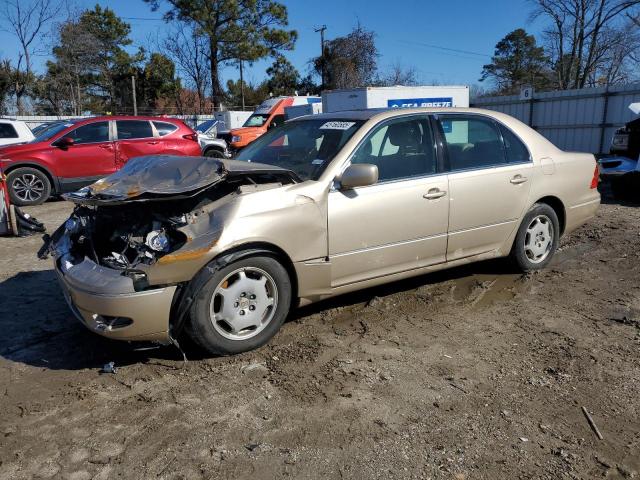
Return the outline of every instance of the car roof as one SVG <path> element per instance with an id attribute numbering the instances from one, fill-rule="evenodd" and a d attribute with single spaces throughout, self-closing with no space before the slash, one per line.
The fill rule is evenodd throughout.
<path id="1" fill-rule="evenodd" d="M 379 117 L 379 119 L 388 118 L 410 114 L 423 113 L 438 113 L 442 114 L 449 113 L 469 113 L 489 115 L 496 117 L 501 115 L 497 112 L 484 109 L 455 107 L 448 107 L 432 108 L 428 107 L 410 108 L 379 108 L 356 110 L 349 110 L 326 113 L 322 113 L 294 118 L 290 121 L 303 120 L 322 119 L 331 120 L 367 120 Z"/>
<path id="2" fill-rule="evenodd" d="M 25 122 L 20 120 L 5 118 L 0 118 L 0 122 L 4 123 L 19 124 L 24 124 Z"/>

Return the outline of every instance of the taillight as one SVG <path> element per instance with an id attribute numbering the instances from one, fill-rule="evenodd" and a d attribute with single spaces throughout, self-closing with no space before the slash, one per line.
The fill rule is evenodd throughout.
<path id="1" fill-rule="evenodd" d="M 598 187 L 599 179 L 599 168 L 597 164 L 594 171 L 593 177 L 591 181 L 590 187 L 591 189 L 595 189 Z"/>
<path id="2" fill-rule="evenodd" d="M 198 140 L 198 135 L 194 133 L 195 134 L 191 134 L 183 135 L 184 140 L 185 139 L 190 140 L 197 142 Z"/>

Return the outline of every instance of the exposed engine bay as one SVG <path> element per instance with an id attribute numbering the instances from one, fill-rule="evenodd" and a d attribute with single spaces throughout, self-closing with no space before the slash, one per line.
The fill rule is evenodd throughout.
<path id="1" fill-rule="evenodd" d="M 222 227 L 216 221 L 212 206 L 243 193 L 243 189 L 269 188 L 294 183 L 298 180 L 293 172 L 266 165 L 219 160 L 208 157 L 140 157 L 132 160 L 119 172 L 77 192 L 64 196 L 77 205 L 71 216 L 45 243 L 39 255 L 43 258 L 50 253 L 73 264 L 87 257 L 98 265 L 124 271 L 127 275 L 141 265 L 152 265 L 164 256 L 182 248 L 200 235 Z"/>

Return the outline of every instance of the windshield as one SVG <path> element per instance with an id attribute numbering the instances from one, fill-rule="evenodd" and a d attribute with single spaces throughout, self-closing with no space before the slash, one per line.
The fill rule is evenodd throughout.
<path id="1" fill-rule="evenodd" d="M 246 121 L 243 126 L 244 127 L 259 127 L 263 125 L 268 120 L 269 116 L 268 114 L 252 114 Z"/>
<path id="2" fill-rule="evenodd" d="M 197 126 L 196 131 L 200 133 L 206 133 L 211 127 L 217 123 L 217 120 L 209 120 L 204 122 Z"/>
<path id="3" fill-rule="evenodd" d="M 51 125 L 43 130 L 37 133 L 36 137 L 30 143 L 37 143 L 47 141 L 57 134 L 74 124 L 65 122 L 63 123 L 55 123 Z"/>
<path id="4" fill-rule="evenodd" d="M 314 119 L 288 122 L 281 126 L 270 131 L 255 141 L 239 153 L 236 160 L 268 164 L 291 170 L 297 174 L 302 180 L 317 179 L 331 161 L 344 145 L 362 125 L 363 121 Z"/>

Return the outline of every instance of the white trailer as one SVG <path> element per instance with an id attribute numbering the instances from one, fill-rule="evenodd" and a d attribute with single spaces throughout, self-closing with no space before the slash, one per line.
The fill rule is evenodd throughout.
<path id="1" fill-rule="evenodd" d="M 217 133 L 229 131 L 229 130 L 242 127 L 246 121 L 253 112 L 251 111 L 220 111 L 214 113 L 215 120 L 218 120 L 217 129 Z"/>
<path id="2" fill-rule="evenodd" d="M 322 91 L 322 103 L 324 112 L 330 112 L 379 108 L 449 107 L 469 107 L 469 86 L 416 86 L 412 87 L 398 86 L 392 87 L 366 87 L 350 89 Z"/>
<path id="3" fill-rule="evenodd" d="M 318 114 L 323 112 L 322 103 L 308 103 L 310 104 L 292 105 L 294 106 L 285 107 L 284 111 L 285 113 L 285 119 L 288 120 L 302 116 L 309 115 L 313 115 Z"/>

